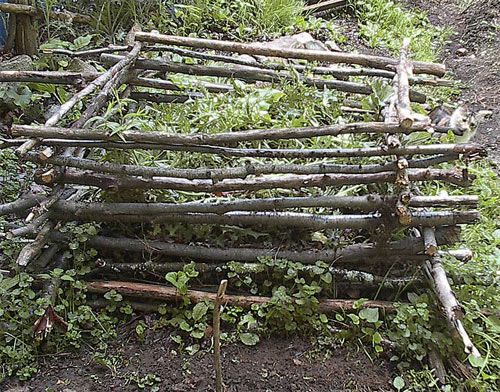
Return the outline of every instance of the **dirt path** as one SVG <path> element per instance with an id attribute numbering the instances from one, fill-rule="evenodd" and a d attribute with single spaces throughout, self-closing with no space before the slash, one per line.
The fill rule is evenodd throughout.
<path id="1" fill-rule="evenodd" d="M 485 109 L 494 111 L 492 118 L 480 122 L 474 141 L 486 146 L 490 152 L 490 157 L 500 164 L 500 0 L 407 0 L 408 5 L 427 11 L 429 19 L 433 25 L 453 28 L 454 32 L 444 50 L 443 60 L 455 78 L 463 83 L 466 87 L 462 92 L 461 99 L 472 106 L 473 111 Z"/>

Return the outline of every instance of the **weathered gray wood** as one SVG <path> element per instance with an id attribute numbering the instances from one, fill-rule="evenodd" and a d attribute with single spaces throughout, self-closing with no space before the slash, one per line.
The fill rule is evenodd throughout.
<path id="1" fill-rule="evenodd" d="M 313 50 L 297 49 L 279 49 L 266 47 L 262 45 L 257 45 L 238 43 L 234 42 L 164 35 L 156 32 L 138 32 L 135 36 L 138 41 L 200 48 L 204 48 L 238 53 L 242 54 L 259 55 L 273 57 L 298 58 L 313 61 L 318 61 L 334 63 L 344 63 L 355 64 L 394 71 L 398 61 L 387 57 L 377 56 L 340 52 L 317 51 Z M 443 76 L 446 70 L 445 66 L 442 64 L 419 62 L 413 62 L 416 73 L 427 73 L 439 76 Z"/>

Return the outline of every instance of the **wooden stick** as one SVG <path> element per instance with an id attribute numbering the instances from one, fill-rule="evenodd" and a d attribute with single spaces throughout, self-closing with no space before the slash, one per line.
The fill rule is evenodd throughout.
<path id="1" fill-rule="evenodd" d="M 291 63 L 287 64 L 272 63 L 246 60 L 236 57 L 210 54 L 169 46 L 150 46 L 145 49 L 151 51 L 163 51 L 178 54 L 185 57 L 190 57 L 219 62 L 231 63 L 256 68 L 283 71 L 291 68 L 299 72 L 308 72 L 318 75 L 330 75 L 341 80 L 345 80 L 350 76 L 366 76 L 379 77 L 393 79 L 396 74 L 395 72 L 368 68 L 326 67 L 307 65 L 300 65 Z M 410 84 L 418 84 L 436 86 L 453 86 L 453 81 L 443 79 L 410 77 Z M 107 53 L 110 51 L 106 51 L 102 53 Z"/>
<path id="2" fill-rule="evenodd" d="M 174 222 L 192 224 L 236 225 L 243 226 L 250 225 L 279 226 L 318 229 L 336 228 L 345 229 L 373 229 L 382 225 L 390 227 L 405 226 L 418 227 L 424 224 L 433 225 L 451 225 L 477 222 L 480 216 L 477 211 L 451 211 L 415 212 L 407 225 L 403 224 L 395 217 L 381 217 L 377 214 L 355 215 L 325 215 L 304 213 L 282 212 L 230 211 L 222 215 L 207 213 L 168 214 L 156 215 L 129 214 L 115 215 L 110 214 L 102 215 L 89 213 L 85 210 L 79 210 L 79 219 L 86 221 L 115 222 L 142 222 L 159 223 Z M 63 221 L 74 220 L 75 217 L 64 214 L 58 214 L 54 212 L 54 216 Z"/>
<path id="3" fill-rule="evenodd" d="M 21 213 L 37 205 L 41 202 L 47 198 L 44 196 L 30 193 L 22 195 L 19 199 L 12 202 L 0 205 L 0 216 L 3 216 L 11 214 L 16 214 Z"/>
<path id="4" fill-rule="evenodd" d="M 334 209 L 345 208 L 370 212 L 378 210 L 392 210 L 397 200 L 397 196 L 383 196 L 376 194 L 362 196 L 329 196 L 247 199 L 217 202 L 156 203 L 128 203 L 76 202 L 61 200 L 55 203 L 51 208 L 54 212 L 78 217 L 82 214 L 99 215 L 103 216 L 108 215 L 118 216 L 124 214 L 150 215 L 167 214 L 202 213 L 222 214 L 232 211 L 260 211 L 279 210 L 291 208 L 327 208 Z M 415 207 L 431 206 L 436 207 L 477 207 L 478 201 L 478 196 L 412 196 L 408 205 Z"/>
<path id="5" fill-rule="evenodd" d="M 16 263 L 19 266 L 24 267 L 38 255 L 42 251 L 43 247 L 47 244 L 50 239 L 50 232 L 54 229 L 55 225 L 52 221 L 47 221 L 42 227 L 39 232 L 34 241 L 25 246 L 21 251 L 18 256 Z"/>
<path id="6" fill-rule="evenodd" d="M 307 12 L 315 13 L 338 8 L 343 7 L 347 4 L 347 0 L 328 0 L 324 1 L 321 1 L 317 3 L 309 5 L 304 7 L 304 11 Z"/>
<path id="7" fill-rule="evenodd" d="M 234 87 L 230 85 L 221 84 L 202 81 L 192 81 L 189 86 L 183 87 L 166 80 L 149 78 L 145 77 L 132 77 L 129 81 L 129 83 L 135 86 L 149 87 L 152 88 L 169 90 L 178 91 L 183 91 L 191 88 L 208 90 L 208 92 L 219 93 L 225 93 L 229 92 L 234 91 Z"/>
<path id="8" fill-rule="evenodd" d="M 198 260 L 214 261 L 218 263 L 230 261 L 249 262 L 258 262 L 260 258 L 270 257 L 274 259 L 285 259 L 299 262 L 303 264 L 313 264 L 320 260 L 329 263 L 357 263 L 362 262 L 368 264 L 390 262 L 403 256 L 405 262 L 413 256 L 424 251 L 424 244 L 422 238 L 407 238 L 403 240 L 386 243 L 368 243 L 348 245 L 338 249 L 332 248 L 321 250 L 306 250 L 300 251 L 266 248 L 219 248 L 196 245 L 180 244 L 129 238 L 114 238 L 102 236 L 93 236 L 88 239 L 88 246 L 100 249 L 113 249 L 127 252 L 131 252 L 168 255 L 168 257 Z M 445 227 L 435 234 L 439 245 L 448 245 L 459 240 L 456 227 Z M 65 244 L 72 239 L 67 233 L 61 233 L 53 230 L 50 235 L 51 241 Z"/>
<path id="9" fill-rule="evenodd" d="M 430 155 L 441 154 L 452 155 L 458 154 L 487 156 L 484 146 L 472 143 L 466 144 L 450 144 L 410 145 L 396 149 L 388 150 L 385 146 L 380 147 L 337 149 L 240 149 L 217 146 L 179 145 L 130 142 L 83 140 L 43 139 L 43 145 L 52 146 L 68 146 L 113 149 L 134 149 L 180 151 L 186 151 L 220 155 L 230 157 L 247 157 L 315 159 L 341 157 L 346 158 L 355 158 L 375 156 L 404 155 Z"/>
<path id="10" fill-rule="evenodd" d="M 431 256 L 435 255 L 438 251 L 438 249 L 433 229 L 429 227 L 424 227 L 422 231 L 423 236 L 425 245 L 425 254 L 429 256 Z"/>
<path id="11" fill-rule="evenodd" d="M 91 49 L 75 51 L 66 49 L 44 49 L 43 52 L 47 54 L 61 54 L 66 55 L 72 57 L 81 57 L 88 56 L 105 53 L 109 53 L 127 51 L 131 48 L 129 46 L 109 45 L 108 47 Z"/>
<path id="12" fill-rule="evenodd" d="M 202 65 L 198 65 L 175 63 L 169 63 L 158 60 L 151 60 L 142 58 L 137 60 L 135 67 L 139 69 L 148 69 L 174 73 L 202 76 L 209 76 L 229 78 L 236 78 L 250 82 L 262 81 L 264 82 L 275 83 L 283 81 L 294 82 L 296 78 L 288 72 L 275 73 L 275 71 L 245 67 L 211 67 Z M 368 95 L 373 92 L 370 86 L 346 81 L 319 79 L 301 76 L 300 79 L 304 84 L 322 89 L 326 88 L 351 93 Z M 100 61 L 110 65 L 115 64 L 121 60 L 123 56 L 110 54 L 103 54 Z M 412 101 L 420 103 L 425 103 L 427 97 L 423 94 L 415 91 L 410 91 Z"/>
<path id="13" fill-rule="evenodd" d="M 480 359 L 481 355 L 470 339 L 461 321 L 464 315 L 463 310 L 451 288 L 439 254 L 436 253 L 430 257 L 428 265 L 431 272 L 434 284 L 434 288 L 437 296 L 441 304 L 441 309 L 448 322 L 456 329 L 464 344 L 466 353 Z M 431 228 L 427 233 L 427 242 L 425 242 L 425 248 L 428 249 L 433 246 L 436 241 L 433 230 Z M 424 241 L 426 241 L 426 237 L 424 237 Z"/>
<path id="14" fill-rule="evenodd" d="M 329 267 L 328 270 L 332 275 L 337 283 L 343 282 L 349 285 L 366 288 L 377 288 L 381 287 L 390 290 L 400 290 L 412 283 L 423 283 L 418 277 L 394 277 L 379 276 L 362 271 Z M 163 275 L 169 272 L 175 272 L 180 271 L 189 263 L 185 262 L 179 262 L 157 263 L 152 262 L 140 263 L 115 263 L 110 260 L 106 260 L 103 264 L 92 271 L 89 275 L 93 276 L 97 274 L 117 274 L 121 277 L 128 275 L 135 276 L 139 275 L 142 276 L 146 273 L 150 273 L 154 276 Z M 227 264 L 217 264 L 195 263 L 195 269 L 203 278 L 204 284 L 207 280 L 205 274 L 209 279 L 212 275 L 216 276 L 226 274 L 230 269 Z M 238 263 L 237 267 L 239 271 L 257 276 L 262 275 L 267 276 L 268 272 L 279 267 L 269 269 L 264 267 L 259 263 Z M 305 276 L 316 267 L 311 265 L 303 266 L 302 272 L 299 276 Z M 423 259 L 423 255 L 411 256 L 412 260 Z"/>
<path id="15" fill-rule="evenodd" d="M 45 16 L 45 12 L 35 7 L 27 5 L 20 4 L 6 3 L 0 3 L 0 12 L 14 14 L 19 14 L 28 15 L 34 17 L 41 18 Z M 92 23 L 94 19 L 90 16 L 84 15 L 67 11 L 60 12 L 58 11 L 50 11 L 50 18 L 53 19 L 60 20 L 72 23 Z"/>
<path id="16" fill-rule="evenodd" d="M 0 71 L 0 82 L 26 82 L 54 84 L 73 85 L 78 85 L 92 81 L 104 74 L 100 72 L 91 73 L 81 72 L 51 71 Z M 135 86 L 139 86 L 178 91 L 183 91 L 189 87 L 184 88 L 166 80 L 134 76 L 130 78 L 129 83 Z M 233 86 L 200 81 L 192 84 L 193 87 L 206 89 L 207 91 L 216 93 L 234 91 Z"/>
<path id="17" fill-rule="evenodd" d="M 130 52 L 125 56 L 123 56 L 121 60 L 106 72 L 90 83 L 87 87 L 71 97 L 69 100 L 62 105 L 57 112 L 46 121 L 45 126 L 50 127 L 55 125 L 75 104 L 88 95 L 111 80 L 120 70 L 130 66 L 132 62 L 136 59 L 140 52 L 142 46 L 140 43 L 136 43 Z"/>
<path id="18" fill-rule="evenodd" d="M 110 281 L 95 281 L 87 283 L 87 288 L 89 292 L 102 294 L 107 292 L 113 290 L 123 295 L 137 298 L 160 299 L 166 301 L 175 301 L 182 300 L 182 296 L 175 288 L 157 285 L 128 282 Z M 319 312 L 329 314 L 340 310 L 349 311 L 355 310 L 357 301 L 344 299 L 320 299 L 319 304 Z M 268 297 L 252 296 L 241 296 L 225 295 L 224 299 L 227 304 L 247 308 L 253 305 L 263 305 L 268 303 L 272 299 Z M 207 299 L 213 303 L 216 299 L 216 294 L 207 292 L 192 290 L 188 290 L 187 296 L 193 304 Z M 394 306 L 392 302 L 378 301 L 366 301 L 360 308 L 376 308 L 388 311 L 394 311 Z"/>
<path id="19" fill-rule="evenodd" d="M 130 99 L 137 101 L 145 101 L 157 103 L 184 103 L 190 100 L 198 99 L 203 97 L 203 95 L 196 93 L 190 93 L 189 95 L 173 94 L 165 94 L 142 92 L 132 92 L 130 95 Z"/>
<path id="20" fill-rule="evenodd" d="M 131 142 L 187 145 L 226 145 L 244 141 L 269 140 L 277 140 L 307 138 L 323 136 L 335 136 L 345 134 L 361 134 L 368 133 L 379 134 L 386 133 L 391 134 L 420 132 L 428 129 L 428 125 L 417 123 L 412 128 L 403 128 L 395 123 L 371 122 L 357 122 L 359 123 L 339 124 L 313 127 L 257 129 L 231 132 L 223 132 L 214 134 L 204 133 L 183 134 L 158 131 L 153 132 L 125 131 L 118 135 L 112 135 L 105 129 L 85 129 L 53 127 L 30 125 L 13 125 L 11 131 L 13 136 L 25 136 L 41 138 L 73 139 L 82 140 L 99 140 L 114 141 L 125 140 Z"/>
<path id="21" fill-rule="evenodd" d="M 258 55 L 273 57 L 295 58 L 304 59 L 311 61 L 318 61 L 334 63 L 347 63 L 354 64 L 393 71 L 398 64 L 397 60 L 385 57 L 339 52 L 320 51 L 299 49 L 284 49 L 270 48 L 263 45 L 256 45 L 206 39 L 173 36 L 165 35 L 154 32 L 147 33 L 143 32 L 138 32 L 135 36 L 136 40 L 144 42 L 150 42 L 181 46 L 185 46 L 218 50 L 243 54 Z M 439 64 L 418 62 L 414 62 L 414 68 L 416 73 L 427 73 L 439 76 L 444 75 L 446 69 L 443 64 Z"/>
<path id="22" fill-rule="evenodd" d="M 100 73 L 63 72 L 59 71 L 0 71 L 0 82 L 26 82 L 41 83 L 54 84 L 75 85 L 79 85 L 85 82 L 93 80 L 99 77 Z M 6 3 L 0 3 L 1 5 Z"/>
<path id="23" fill-rule="evenodd" d="M 400 125 L 405 128 L 410 128 L 413 124 L 413 116 L 410 104 L 410 95 L 409 78 L 412 74 L 412 64 L 407 60 L 410 43 L 410 38 L 404 38 L 399 63 L 397 67 L 397 95 L 398 99 L 397 104 L 397 111 Z"/>
<path id="24" fill-rule="evenodd" d="M 106 72 L 93 81 L 86 87 L 74 95 L 59 107 L 58 111 L 54 114 L 45 122 L 45 126 L 50 127 L 54 125 L 81 100 L 88 95 L 111 80 L 121 70 L 129 66 L 135 59 L 139 55 L 142 45 L 141 43 L 136 43 L 130 52 L 119 62 Z M 40 143 L 35 139 L 29 139 L 29 140 L 16 149 L 16 154 L 23 157 L 28 151 Z"/>
<path id="25" fill-rule="evenodd" d="M 126 165 L 96 161 L 89 159 L 60 156 L 55 156 L 47 158 L 35 153 L 28 153 L 25 158 L 27 161 L 36 162 L 40 164 L 47 164 L 91 170 L 96 172 L 140 176 L 148 178 L 157 177 L 169 177 L 191 179 L 210 179 L 214 183 L 229 178 L 244 178 L 266 174 L 328 174 L 332 173 L 353 174 L 370 174 L 398 170 L 397 162 L 389 162 L 384 164 L 362 165 L 320 164 L 311 165 L 295 164 L 285 164 L 281 165 L 271 164 L 254 164 L 248 163 L 244 166 L 215 169 L 182 169 L 167 167 L 153 167 L 134 165 Z M 408 168 L 425 168 L 445 162 L 456 160 L 456 155 L 439 155 L 431 158 L 417 159 L 408 161 Z"/>
<path id="26" fill-rule="evenodd" d="M 213 327 L 214 349 L 214 363 L 216 378 L 216 392 L 222 392 L 222 369 L 220 353 L 220 319 L 221 307 L 223 302 L 226 289 L 228 281 L 223 279 L 220 283 L 219 288 L 217 294 L 215 298 L 215 304 L 213 316 Z"/>
<path id="27" fill-rule="evenodd" d="M 253 61 L 246 60 L 236 57 L 210 54 L 169 46 L 151 46 L 146 50 L 155 51 L 164 51 L 177 54 L 185 57 L 189 57 L 218 62 L 231 63 L 249 67 L 279 71 L 289 70 L 291 68 L 299 72 L 310 72 L 319 75 L 331 75 L 340 79 L 344 79 L 350 76 L 369 76 L 389 78 L 392 79 L 395 74 L 394 72 L 375 69 L 359 68 L 344 68 L 320 67 L 307 65 L 289 64 L 283 64 Z M 429 84 L 434 84 L 438 81 L 430 80 Z"/>
<path id="28" fill-rule="evenodd" d="M 276 188 L 293 189 L 319 187 L 353 185 L 379 183 L 394 183 L 397 177 L 395 172 L 385 172 L 369 174 L 334 174 L 271 176 L 240 179 L 227 179 L 214 183 L 213 181 L 200 179 L 188 180 L 181 178 L 164 177 L 144 178 L 128 176 L 121 176 L 74 170 L 67 170 L 63 172 L 52 172 L 36 171 L 34 180 L 41 185 L 58 184 L 77 184 L 98 187 L 112 193 L 127 189 L 166 189 L 186 191 L 214 193 L 232 191 L 245 191 Z M 453 169 L 409 169 L 408 178 L 412 181 L 441 181 L 465 187 L 470 185 L 471 180 L 464 177 L 461 171 Z"/>

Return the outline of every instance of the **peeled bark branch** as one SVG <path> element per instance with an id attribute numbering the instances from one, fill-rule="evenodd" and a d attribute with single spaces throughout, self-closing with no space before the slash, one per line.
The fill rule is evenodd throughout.
<path id="1" fill-rule="evenodd" d="M 318 12 L 325 11 L 338 8 L 343 7 L 347 4 L 347 0 L 327 0 L 325 1 L 320 1 L 314 4 L 309 5 L 304 7 L 304 11 L 307 12 L 311 12 L 313 13 Z"/>
<path id="2" fill-rule="evenodd" d="M 397 60 L 379 56 L 374 56 L 350 53 L 321 51 L 298 49 L 284 49 L 270 48 L 260 44 L 247 44 L 225 41 L 174 36 L 165 35 L 154 32 L 147 33 L 143 32 L 138 32 L 135 36 L 137 41 L 203 48 L 231 52 L 236 52 L 242 54 L 258 55 L 274 57 L 294 58 L 333 63 L 347 63 L 354 64 L 393 71 L 398 64 Z M 443 64 L 439 64 L 419 62 L 414 62 L 415 73 L 427 73 L 439 76 L 444 75 L 446 69 Z"/>
<path id="3" fill-rule="evenodd" d="M 113 249 L 128 252 L 148 253 L 159 254 L 186 259 L 213 261 L 218 263 L 231 261 L 246 262 L 258 262 L 260 258 L 285 259 L 306 264 L 314 264 L 319 260 L 329 263 L 357 263 L 362 262 L 368 264 L 390 262 L 403 256 L 403 261 L 408 261 L 411 257 L 424 251 L 424 244 L 422 238 L 407 238 L 400 241 L 385 243 L 372 243 L 349 245 L 336 249 L 295 251 L 291 250 L 248 248 L 218 248 L 196 245 L 190 245 L 143 240 L 128 238 L 115 238 L 100 236 L 96 236 L 88 238 L 87 245 L 95 248 L 108 250 Z M 436 233 L 438 245 L 448 245 L 458 240 L 455 227 L 446 227 Z M 51 231 L 51 241 L 66 243 L 70 240 L 69 234 Z"/>
<path id="4" fill-rule="evenodd" d="M 36 171 L 35 176 L 36 182 L 42 184 L 77 184 L 98 187 L 112 193 L 118 192 L 125 189 L 166 189 L 186 191 L 213 193 L 231 191 L 245 191 L 276 188 L 291 189 L 299 189 L 303 187 L 320 187 L 381 183 L 394 183 L 397 176 L 395 172 L 386 172 L 370 174 L 337 174 L 303 175 L 273 176 L 242 179 L 227 179 L 214 183 L 210 180 L 188 180 L 180 178 L 162 177 L 147 178 L 116 176 L 85 171 L 68 170 L 56 175 L 44 176 L 44 171 Z M 464 177 L 462 172 L 458 170 L 430 169 L 410 169 L 409 174 L 410 181 L 442 181 L 461 186 L 470 186 L 471 179 Z"/>
<path id="5" fill-rule="evenodd" d="M 136 214 L 141 215 L 175 214 L 192 213 L 203 213 L 222 214 L 232 211 L 260 211 L 277 210 L 291 208 L 329 208 L 334 209 L 345 208 L 364 211 L 393 210 L 397 200 L 396 196 L 382 196 L 374 194 L 366 196 L 351 196 L 337 197 L 333 196 L 303 197 L 256 199 L 251 199 L 208 203 L 204 202 L 170 203 L 99 203 L 73 202 L 61 200 L 52 205 L 52 210 L 58 213 L 78 217 L 82 215 L 112 216 Z M 478 201 L 478 196 L 412 196 L 408 205 L 415 207 L 431 206 L 436 207 L 455 207 L 464 206 L 477 207 Z"/>
<path id="6" fill-rule="evenodd" d="M 55 227 L 54 223 L 48 220 L 40 230 L 34 241 L 25 246 L 20 252 L 16 261 L 17 265 L 24 267 L 40 253 L 45 245 L 49 242 L 50 238 L 50 233 Z"/>
<path id="7" fill-rule="evenodd" d="M 442 307 L 442 311 L 447 320 L 457 331 L 464 343 L 465 347 L 465 352 L 479 358 L 481 355 L 470 339 L 466 331 L 463 326 L 462 321 L 464 314 L 463 310 L 451 288 L 439 254 L 433 254 L 430 259 L 429 265 L 433 280 L 435 290 Z M 427 232 L 424 238 L 426 250 L 430 248 L 437 242 L 432 229 L 427 229 Z"/>
<path id="8" fill-rule="evenodd" d="M 292 227 L 318 229 L 336 228 L 343 229 L 374 229 L 382 225 L 390 227 L 397 227 L 399 222 L 402 226 L 409 226 L 416 227 L 424 225 L 452 225 L 476 222 L 480 216 L 477 211 L 446 211 L 413 213 L 411 220 L 402 224 L 397 217 L 382 217 L 378 214 L 356 215 L 326 215 L 286 212 L 243 212 L 233 211 L 220 215 L 209 213 L 202 214 L 192 213 L 180 214 L 142 215 L 126 214 L 120 215 L 106 214 L 90 214 L 84 210 L 79 210 L 79 219 L 90 221 L 148 222 L 153 224 L 162 223 L 171 223 L 175 222 L 191 224 L 243 225 L 285 226 Z M 54 212 L 54 216 L 61 220 L 73 220 L 75 217 L 64 214 L 58 214 Z"/>
<path id="9" fill-rule="evenodd" d="M 412 74 L 412 65 L 407 59 L 410 42 L 410 38 L 405 38 L 403 42 L 399 63 L 397 67 L 397 94 L 398 100 L 397 105 L 397 109 L 400 125 L 405 128 L 410 128 L 413 124 L 413 116 L 410 104 L 410 94 L 409 79 Z"/>
<path id="10" fill-rule="evenodd" d="M 182 297 L 175 288 L 157 285 L 128 282 L 108 281 L 100 282 L 87 282 L 87 288 L 89 292 L 103 294 L 109 291 L 114 290 L 123 295 L 137 298 L 160 299 L 166 301 L 181 301 Z M 320 299 L 319 306 L 319 311 L 323 313 L 332 313 L 340 310 L 349 311 L 355 310 L 356 300 L 334 299 Z M 265 305 L 272 299 L 268 297 L 224 295 L 224 299 L 227 304 L 247 308 L 253 305 Z M 188 290 L 187 296 L 193 304 L 206 299 L 213 302 L 216 298 L 216 293 L 212 293 L 192 290 Z M 377 308 L 389 311 L 394 311 L 394 303 L 381 301 L 367 301 L 360 308 Z"/>

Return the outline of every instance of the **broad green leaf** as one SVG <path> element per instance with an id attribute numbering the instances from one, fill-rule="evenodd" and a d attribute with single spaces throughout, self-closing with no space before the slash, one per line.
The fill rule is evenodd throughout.
<path id="1" fill-rule="evenodd" d="M 379 312 L 377 308 L 363 308 L 359 313 L 359 317 L 362 319 L 366 320 L 367 322 L 374 323 L 378 321 L 379 319 Z"/>
<path id="2" fill-rule="evenodd" d="M 259 341 L 260 340 L 258 335 L 251 333 L 240 333 L 239 337 L 242 343 L 249 346 L 253 346 L 257 344 Z"/>
<path id="3" fill-rule="evenodd" d="M 471 354 L 468 356 L 468 360 L 471 365 L 472 366 L 478 368 L 484 367 L 487 361 L 487 358 L 483 357 L 477 358 Z"/>
<path id="4" fill-rule="evenodd" d="M 206 313 L 207 313 L 208 307 L 204 302 L 198 302 L 193 309 L 192 316 L 195 321 L 197 321 L 201 320 Z"/>
<path id="5" fill-rule="evenodd" d="M 405 383 L 402 377 L 399 376 L 395 378 L 393 382 L 393 385 L 399 392 L 403 387 L 404 389 Z"/>

